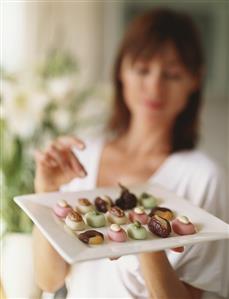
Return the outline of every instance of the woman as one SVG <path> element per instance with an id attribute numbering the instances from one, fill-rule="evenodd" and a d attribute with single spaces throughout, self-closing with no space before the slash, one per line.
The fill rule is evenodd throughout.
<path id="1" fill-rule="evenodd" d="M 35 187 L 37 192 L 61 190 L 65 191 L 82 190 L 102 186 L 113 186 L 120 182 L 127 185 L 147 181 L 157 182 L 225 220 L 225 199 L 221 185 L 222 181 L 218 169 L 214 163 L 202 153 L 194 149 L 197 141 L 199 111 L 201 102 L 203 57 L 198 35 L 189 17 L 181 13 L 177 13 L 164 9 L 157 9 L 140 16 L 132 23 L 123 40 L 116 60 L 114 73 L 115 100 L 113 113 L 109 126 L 111 134 L 107 134 L 95 140 L 90 140 L 86 143 L 74 137 L 61 137 L 56 140 L 43 152 L 39 151 L 36 155 L 37 171 L 36 169 Z M 224 265 L 225 243 L 220 241 L 187 247 L 183 253 L 177 254 L 171 251 L 154 252 L 122 257 L 118 260 L 112 262 L 107 259 L 78 263 L 70 267 L 50 245 L 38 230 L 34 227 L 34 247 L 36 272 L 39 285 L 47 291 L 55 291 L 66 282 L 68 290 L 68 298 L 91 297 L 109 297 L 190 299 L 211 298 L 226 294 Z M 75 151 L 71 150 L 74 145 Z"/>

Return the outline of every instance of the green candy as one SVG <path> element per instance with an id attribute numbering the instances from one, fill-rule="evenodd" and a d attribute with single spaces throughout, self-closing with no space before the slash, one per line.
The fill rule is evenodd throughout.
<path id="1" fill-rule="evenodd" d="M 152 195 L 145 192 L 144 192 L 140 195 L 139 199 L 142 206 L 143 205 L 145 209 L 150 209 L 154 208 L 157 204 L 157 199 Z"/>
<path id="2" fill-rule="evenodd" d="M 92 211 L 90 212 L 89 212 L 85 215 L 87 223 L 90 226 L 96 228 L 105 226 L 106 222 L 104 215 L 105 214 L 96 211 Z"/>
<path id="3" fill-rule="evenodd" d="M 147 230 L 142 226 L 140 222 L 137 221 L 132 224 L 130 224 L 127 230 L 128 236 L 133 239 L 140 240 L 146 239 L 147 237 Z"/>

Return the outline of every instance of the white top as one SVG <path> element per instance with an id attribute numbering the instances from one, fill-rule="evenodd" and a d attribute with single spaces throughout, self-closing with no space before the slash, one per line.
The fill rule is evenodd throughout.
<path id="1" fill-rule="evenodd" d="M 159 169 L 149 180 L 158 183 L 173 191 L 179 196 L 185 197 L 193 203 L 205 209 L 228 223 L 228 206 L 226 206 L 226 195 L 220 171 L 217 167 L 209 158 L 199 151 L 195 150 L 184 151 L 170 155 Z M 128 255 L 114 261 L 107 259 L 103 259 L 77 263 L 72 266 L 69 274 L 66 280 L 66 284 L 68 291 L 68 298 L 131 298 L 146 299 L 148 296 L 137 255 Z M 212 299 L 225 298 L 228 291 L 229 270 L 227 241 L 216 241 L 186 246 L 184 253 L 174 253 L 169 250 L 166 251 L 170 263 L 177 273 L 181 280 L 200 289 L 205 290 L 203 299 Z M 97 175 L 100 160 L 100 156 L 105 142 L 105 138 L 86 141 L 87 147 L 84 151 L 77 151 L 77 156 L 85 167 L 88 173 L 87 177 L 83 179 L 74 179 L 68 184 L 61 187 L 61 191 L 75 191 L 92 189 L 96 187 Z"/>

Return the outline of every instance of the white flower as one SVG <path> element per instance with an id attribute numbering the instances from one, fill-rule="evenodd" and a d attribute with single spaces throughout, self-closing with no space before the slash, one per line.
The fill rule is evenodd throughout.
<path id="1" fill-rule="evenodd" d="M 51 120 L 56 128 L 61 131 L 66 131 L 72 122 L 71 116 L 69 111 L 60 107 L 59 107 L 53 111 L 51 115 Z"/>
<path id="2" fill-rule="evenodd" d="M 54 78 L 48 80 L 47 83 L 47 90 L 51 97 L 56 100 L 59 101 L 63 100 L 74 91 L 75 87 L 75 82 L 74 77 L 64 76 L 60 77 Z"/>
<path id="3" fill-rule="evenodd" d="M 47 95 L 38 90 L 34 90 L 25 86 L 19 86 L 15 84 L 9 84 L 5 83 L 7 84 L 3 84 L 3 100 L 7 122 L 11 132 L 23 138 L 26 138 L 31 136 L 36 128 L 39 126 L 42 120 L 44 109 L 47 105 L 49 103 L 49 99 Z"/>

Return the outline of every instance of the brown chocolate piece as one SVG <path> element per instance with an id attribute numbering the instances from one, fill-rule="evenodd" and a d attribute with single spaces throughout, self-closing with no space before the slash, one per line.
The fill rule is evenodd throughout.
<path id="1" fill-rule="evenodd" d="M 137 198 L 134 194 L 129 192 L 129 190 L 125 187 L 123 185 L 119 184 L 119 185 L 121 188 L 122 189 L 120 197 L 115 201 L 115 204 L 120 208 L 123 210 L 126 210 L 134 208 L 137 204 Z"/>
<path id="2" fill-rule="evenodd" d="M 116 217 L 124 217 L 125 215 L 124 211 L 118 207 L 116 206 L 114 206 L 110 208 L 109 211 L 111 214 L 112 215 Z"/>
<path id="3" fill-rule="evenodd" d="M 67 216 L 73 221 L 80 222 L 84 219 L 82 217 L 77 211 L 73 210 L 69 212 Z"/>
<path id="4" fill-rule="evenodd" d="M 154 207 L 149 214 L 150 218 L 151 217 L 155 215 L 157 215 L 168 220 L 168 221 L 172 220 L 174 216 L 173 212 L 169 209 L 164 207 Z"/>
<path id="5" fill-rule="evenodd" d="M 150 219 L 148 225 L 149 230 L 153 233 L 163 238 L 165 238 L 169 236 L 171 232 L 171 226 L 168 220 L 157 215 L 150 217 Z"/>
<path id="6" fill-rule="evenodd" d="M 86 198 L 81 198 L 77 201 L 82 205 L 84 206 L 88 206 L 92 205 L 88 199 Z"/>
<path id="7" fill-rule="evenodd" d="M 79 240 L 83 242 L 83 243 L 90 244 L 99 244 L 103 242 L 104 238 L 103 234 L 95 230 L 88 230 L 88 231 L 81 233 L 78 235 Z"/>
<path id="8" fill-rule="evenodd" d="M 106 213 L 111 205 L 112 205 L 112 200 L 111 202 L 110 198 L 107 197 L 107 201 L 105 200 L 101 197 L 97 197 L 95 200 L 95 205 L 97 210 L 103 213 Z"/>

